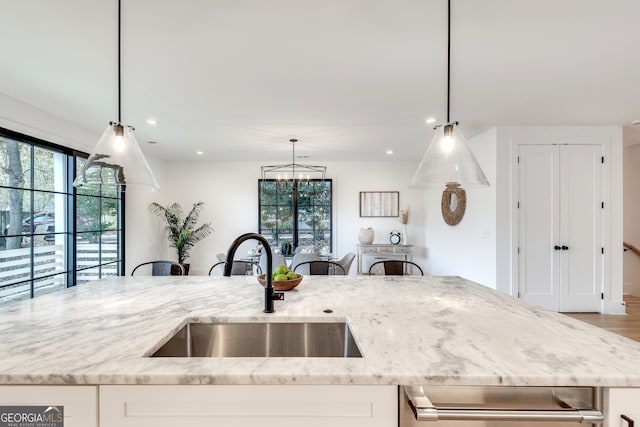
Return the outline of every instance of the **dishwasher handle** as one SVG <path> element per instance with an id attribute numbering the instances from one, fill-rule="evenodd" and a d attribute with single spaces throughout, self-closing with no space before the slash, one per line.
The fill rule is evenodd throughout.
<path id="1" fill-rule="evenodd" d="M 513 421 L 558 422 L 567 422 L 599 424 L 603 422 L 604 417 L 601 411 L 591 408 L 582 408 L 578 409 L 570 407 L 562 410 L 510 409 L 479 408 L 475 407 L 471 408 L 438 408 L 434 406 L 424 391 L 423 387 L 415 386 L 405 386 L 405 392 L 408 403 L 412 410 L 417 421 L 461 420 L 466 421 Z"/>

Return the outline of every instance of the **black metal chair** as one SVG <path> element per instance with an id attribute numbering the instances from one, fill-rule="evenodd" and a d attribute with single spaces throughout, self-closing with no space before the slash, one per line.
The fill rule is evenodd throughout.
<path id="1" fill-rule="evenodd" d="M 132 277 L 139 268 L 147 265 L 151 265 L 151 276 L 165 276 L 176 275 L 181 276 L 185 275 L 185 271 L 183 266 L 179 263 L 173 261 L 160 260 L 156 261 L 153 261 L 142 263 L 136 266 L 131 273 Z"/>
<path id="2" fill-rule="evenodd" d="M 346 275 L 344 268 L 338 263 L 331 261 L 319 260 L 315 260 L 311 261 L 302 262 L 294 266 L 293 271 L 297 273 L 299 268 L 302 269 L 306 269 L 308 266 L 308 273 L 305 274 L 314 275 Z"/>
<path id="3" fill-rule="evenodd" d="M 258 275 L 262 274 L 262 269 L 258 262 L 239 260 L 234 260 L 231 275 L 253 275 L 255 271 Z M 208 275 L 211 276 L 215 269 L 219 267 L 220 273 L 219 275 L 222 275 L 226 261 L 221 261 L 214 264 L 209 270 Z"/>
<path id="4" fill-rule="evenodd" d="M 417 269 L 419 275 L 424 276 L 424 272 L 420 266 L 414 262 L 401 260 L 383 260 L 372 263 L 369 269 L 369 275 L 418 275 L 413 269 Z"/>

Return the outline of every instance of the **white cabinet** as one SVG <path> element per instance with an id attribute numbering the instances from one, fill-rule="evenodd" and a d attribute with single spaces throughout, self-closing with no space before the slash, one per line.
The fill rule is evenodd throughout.
<path id="1" fill-rule="evenodd" d="M 23 386 L 0 386 L 0 406 L 64 406 L 64 427 L 97 427 L 97 386 L 35 386 L 25 385 Z"/>
<path id="2" fill-rule="evenodd" d="M 601 312 L 602 273 L 603 263 L 602 211 L 604 207 L 602 196 L 602 145 L 519 145 L 518 157 L 518 296 L 528 302 L 558 311 L 569 312 Z"/>
<path id="3" fill-rule="evenodd" d="M 365 256 L 373 257 L 373 261 L 376 261 L 376 258 L 385 259 L 402 259 L 406 261 L 413 261 L 413 245 L 401 244 L 379 244 L 361 245 L 357 245 L 358 250 L 357 257 L 357 274 L 368 274 L 370 264 L 364 264 L 363 261 Z"/>
<path id="4" fill-rule="evenodd" d="M 178 425 L 201 427 L 215 425 L 229 427 L 257 426 L 266 427 L 366 427 L 389 427 L 397 425 L 397 386 L 372 386 L 242 385 L 178 385 L 174 386 L 134 385 L 130 386 L 100 386 L 100 427 L 174 427 Z"/>
<path id="5" fill-rule="evenodd" d="M 636 388 L 613 388 L 605 390 L 604 397 L 605 427 L 629 427 L 630 423 L 625 417 L 635 422 L 640 422 L 640 389 Z"/>

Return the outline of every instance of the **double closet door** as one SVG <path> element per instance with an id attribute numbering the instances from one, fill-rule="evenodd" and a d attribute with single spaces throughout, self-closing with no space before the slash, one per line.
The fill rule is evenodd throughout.
<path id="1" fill-rule="evenodd" d="M 601 145 L 520 145 L 518 151 L 518 291 L 519 299 L 560 312 L 601 312 L 603 255 L 602 214 L 604 207 L 602 196 L 602 177 L 603 161 Z"/>

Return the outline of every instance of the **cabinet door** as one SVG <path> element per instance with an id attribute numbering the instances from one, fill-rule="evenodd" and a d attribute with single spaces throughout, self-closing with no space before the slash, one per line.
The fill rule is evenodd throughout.
<path id="1" fill-rule="evenodd" d="M 560 235 L 559 244 L 568 249 L 560 250 L 560 312 L 601 312 L 602 272 L 602 148 L 598 145 L 559 145 L 560 153 Z"/>
<path id="2" fill-rule="evenodd" d="M 241 385 L 213 386 L 205 385 L 159 386 L 134 385 L 130 386 L 100 386 L 100 427 L 174 427 L 180 425 L 195 427 L 223 426 L 228 427 L 298 427 L 302 426 L 309 427 L 387 427 L 397 425 L 397 386 L 339 386 Z"/>
<path id="3" fill-rule="evenodd" d="M 606 390 L 605 391 L 604 397 L 605 427 L 628 427 L 629 423 L 622 416 L 628 417 L 636 423 L 640 422 L 640 405 L 637 404 L 640 402 L 640 389 L 634 388 L 615 388 Z"/>
<path id="4" fill-rule="evenodd" d="M 97 427 L 97 387 L 93 386 L 0 386 L 0 406 L 64 406 L 64 427 Z"/>
<path id="5" fill-rule="evenodd" d="M 518 201 L 519 205 L 518 214 L 519 227 L 518 232 L 519 251 L 518 260 L 518 269 L 519 297 L 527 302 L 554 310 L 559 310 L 559 270 L 558 265 L 560 252 L 554 249 L 559 240 L 559 212 L 558 167 L 559 159 L 557 146 L 549 145 L 519 145 L 519 154 Z"/>

